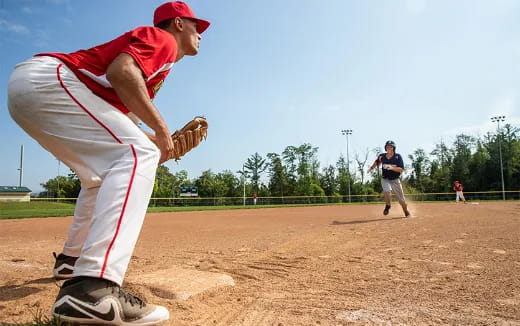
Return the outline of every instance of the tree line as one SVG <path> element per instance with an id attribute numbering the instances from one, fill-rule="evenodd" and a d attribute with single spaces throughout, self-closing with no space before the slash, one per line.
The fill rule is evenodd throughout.
<path id="1" fill-rule="evenodd" d="M 257 153 L 252 154 L 243 164 L 242 170 L 238 171 L 225 170 L 220 172 L 215 172 L 210 169 L 202 172 L 200 176 L 190 179 L 186 170 L 173 173 L 164 164 L 158 168 L 152 197 L 161 198 L 179 197 L 181 184 L 197 184 L 199 197 L 241 197 L 245 193 L 249 198 L 254 193 L 263 197 L 306 196 L 347 196 L 350 188 L 350 195 L 370 195 L 382 192 L 379 168 L 367 175 L 368 168 L 382 150 L 381 148 L 367 149 L 360 153 L 354 153 L 354 158 L 349 165 L 343 155 L 333 164 L 321 166 L 317 158 L 318 148 L 308 143 L 297 146 L 288 146 L 280 153 L 267 153 L 265 157 Z M 482 191 L 501 190 L 500 153 L 502 161 L 505 190 L 520 190 L 520 129 L 507 124 L 499 131 L 479 137 L 462 134 L 457 135 L 452 143 L 441 141 L 435 145 L 434 150 L 428 153 L 423 149 L 418 148 L 405 157 L 406 170 L 402 177 L 405 192 L 426 193 L 452 191 L 453 180 L 458 180 L 463 183 L 466 191 Z M 58 176 L 41 184 L 45 190 L 39 197 L 77 198 L 80 188 L 80 183 L 76 175 L 71 171 L 67 176 Z"/>

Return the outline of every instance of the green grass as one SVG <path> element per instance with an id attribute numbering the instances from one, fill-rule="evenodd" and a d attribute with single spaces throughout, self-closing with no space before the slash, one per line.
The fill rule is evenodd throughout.
<path id="1" fill-rule="evenodd" d="M 69 216 L 73 215 L 75 205 L 68 203 L 46 202 L 34 201 L 36 202 L 0 202 L 0 219 L 15 219 L 26 218 L 49 217 Z"/>
<path id="2" fill-rule="evenodd" d="M 34 218 L 55 217 L 72 216 L 74 211 L 75 204 L 38 201 L 32 202 L 0 202 L 0 219 L 11 219 Z M 326 205 L 343 205 L 342 203 L 338 204 L 330 204 L 297 204 L 275 205 L 249 205 L 245 206 L 241 205 L 231 206 L 185 206 L 163 207 L 149 207 L 147 212 L 171 212 L 194 211 L 219 210 L 244 209 L 274 208 L 289 207 L 321 206 Z"/>

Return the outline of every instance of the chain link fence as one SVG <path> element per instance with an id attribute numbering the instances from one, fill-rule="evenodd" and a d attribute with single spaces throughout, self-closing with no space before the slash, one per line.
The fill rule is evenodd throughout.
<path id="1" fill-rule="evenodd" d="M 351 203 L 361 203 L 384 202 L 383 194 L 373 194 L 371 195 L 351 195 L 349 201 L 349 196 L 296 196 L 274 197 L 258 197 L 256 200 L 256 205 L 261 206 L 293 205 L 309 205 Z M 151 198 L 149 206 L 154 207 L 211 206 L 251 206 L 255 205 L 253 197 L 178 197 L 176 198 Z M 405 194 L 408 201 L 419 202 L 455 201 L 455 192 L 448 193 L 411 193 Z M 502 191 L 489 191 L 485 192 L 464 192 L 465 199 L 470 202 L 492 200 L 502 200 L 503 195 Z M 66 203 L 75 204 L 77 198 L 32 198 L 31 201 L 38 201 Z M 516 191 L 506 191 L 505 196 L 506 200 L 520 200 L 520 190 Z"/>
<path id="2" fill-rule="evenodd" d="M 349 201 L 349 196 L 297 196 L 275 197 L 258 197 L 256 200 L 256 205 L 268 206 L 285 205 L 305 205 L 351 203 L 359 203 L 384 202 L 383 194 L 376 194 L 374 195 L 351 195 Z M 239 205 L 248 206 L 255 205 L 253 197 L 224 197 L 208 198 L 191 197 L 187 198 L 152 198 L 149 206 L 241 206 Z M 405 194 L 407 200 L 415 202 L 438 201 L 455 201 L 455 193 L 413 193 Z M 465 192 L 464 195 L 467 201 L 502 200 L 502 191 L 489 191 L 487 192 Z M 506 200 L 520 200 L 520 191 L 506 191 L 505 196 Z"/>

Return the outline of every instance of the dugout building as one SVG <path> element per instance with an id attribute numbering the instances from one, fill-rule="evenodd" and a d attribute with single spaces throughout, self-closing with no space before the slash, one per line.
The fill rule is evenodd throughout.
<path id="1" fill-rule="evenodd" d="M 30 189 L 26 187 L 10 186 L 0 186 L 0 202 L 29 202 L 30 200 L 30 195 L 31 191 Z"/>

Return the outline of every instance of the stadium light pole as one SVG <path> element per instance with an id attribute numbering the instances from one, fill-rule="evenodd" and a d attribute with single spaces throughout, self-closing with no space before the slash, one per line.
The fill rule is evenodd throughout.
<path id="1" fill-rule="evenodd" d="M 20 171 L 19 176 L 19 187 L 22 187 L 23 181 L 23 170 L 24 150 L 24 146 L 22 143 L 21 147 L 20 164 L 20 168 L 18 170 Z"/>
<path id="2" fill-rule="evenodd" d="M 347 158 L 347 164 L 348 182 L 348 197 L 350 203 L 351 201 L 350 180 L 351 176 L 350 175 L 349 164 L 350 166 L 349 155 L 349 147 L 348 136 L 352 134 L 352 130 L 350 129 L 343 129 L 345 130 L 341 130 L 341 133 L 346 136 L 346 140 Z"/>
<path id="3" fill-rule="evenodd" d="M 503 167 L 502 156 L 500 128 L 500 122 L 504 122 L 505 120 L 505 116 L 496 116 L 491 118 L 491 121 L 497 123 L 497 134 L 499 142 L 499 148 L 500 166 L 501 178 L 502 190 L 503 200 L 505 200 L 505 189 L 504 182 Z"/>
<path id="4" fill-rule="evenodd" d="M 57 193 L 56 197 L 59 198 L 60 186 L 60 178 L 59 180 L 60 174 L 60 168 L 61 162 L 62 161 L 58 160 L 58 169 L 57 186 Z"/>
<path id="5" fill-rule="evenodd" d="M 243 206 L 247 205 L 246 204 L 246 200 L 245 193 L 246 195 L 245 178 L 245 166 L 243 163 L 242 172 L 243 189 Z"/>

